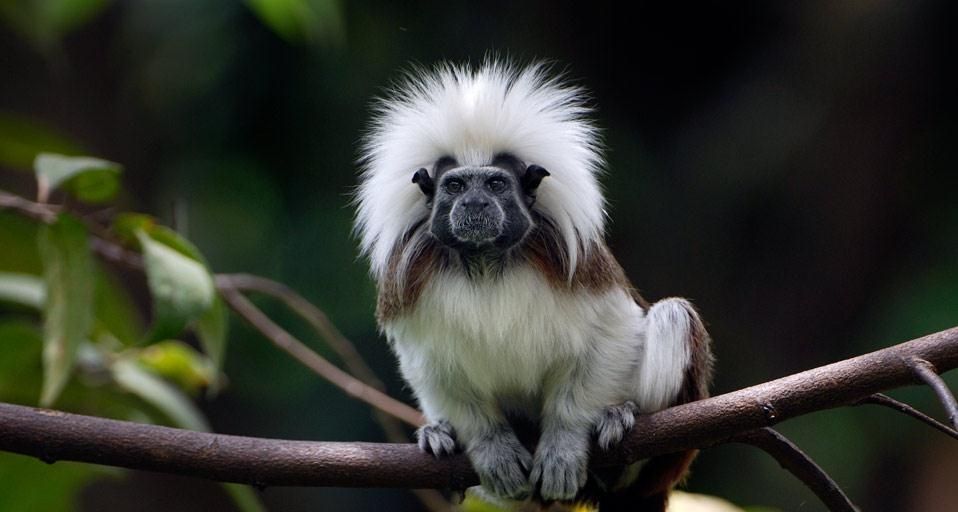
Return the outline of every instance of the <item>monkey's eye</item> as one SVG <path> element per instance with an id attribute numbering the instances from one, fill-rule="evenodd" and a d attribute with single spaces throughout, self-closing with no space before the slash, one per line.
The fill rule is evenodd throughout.
<path id="1" fill-rule="evenodd" d="M 503 191 L 506 189 L 507 185 L 506 181 L 500 178 L 492 178 L 485 183 L 491 192 L 498 193 Z"/>
<path id="2" fill-rule="evenodd" d="M 448 193 L 453 194 L 458 194 L 462 192 L 465 188 L 465 184 L 461 180 L 455 179 L 451 179 L 447 181 L 444 187 Z"/>

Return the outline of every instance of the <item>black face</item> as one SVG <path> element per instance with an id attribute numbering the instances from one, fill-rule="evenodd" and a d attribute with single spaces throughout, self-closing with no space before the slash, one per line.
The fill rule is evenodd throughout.
<path id="1" fill-rule="evenodd" d="M 459 166 L 452 158 L 445 157 L 437 161 L 433 171 L 434 180 L 426 169 L 420 169 L 412 179 L 429 198 L 429 205 L 432 211 L 429 227 L 433 236 L 445 245 L 464 253 L 503 253 L 520 242 L 533 227 L 533 220 L 529 211 L 535 199 L 535 193 L 542 179 L 549 175 L 545 169 L 535 165 L 526 167 L 517 159 L 509 155 L 499 155 L 488 166 Z"/>

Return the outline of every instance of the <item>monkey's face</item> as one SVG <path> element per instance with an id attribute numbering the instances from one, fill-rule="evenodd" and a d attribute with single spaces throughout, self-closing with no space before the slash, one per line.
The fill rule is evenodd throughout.
<path id="1" fill-rule="evenodd" d="M 488 166 L 459 166 L 449 158 L 440 159 L 433 169 L 438 178 L 433 180 L 425 169 L 420 169 L 413 179 L 428 197 L 431 210 L 429 229 L 433 236 L 443 244 L 464 253 L 503 253 L 521 242 L 534 225 L 530 211 L 538 185 L 548 172 L 537 166 L 526 167 L 510 155 L 500 155 Z"/>

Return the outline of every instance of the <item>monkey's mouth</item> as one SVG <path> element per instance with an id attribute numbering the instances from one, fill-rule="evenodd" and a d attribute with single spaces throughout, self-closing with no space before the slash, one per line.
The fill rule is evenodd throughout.
<path id="1" fill-rule="evenodd" d="M 501 223 L 497 220 L 488 215 L 463 215 L 457 219 L 452 224 L 452 233 L 460 242 L 464 242 L 476 244 L 493 242 L 501 233 Z"/>

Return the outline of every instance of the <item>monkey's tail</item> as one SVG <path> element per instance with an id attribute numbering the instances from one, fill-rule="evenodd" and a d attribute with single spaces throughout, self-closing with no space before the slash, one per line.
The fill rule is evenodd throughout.
<path id="1" fill-rule="evenodd" d="M 636 475 L 606 492 L 594 494 L 592 501 L 598 506 L 599 512 L 665 512 L 669 495 L 674 487 L 685 479 L 689 466 L 697 454 L 697 450 L 686 451 L 654 457 L 642 463 L 641 468 Z M 630 473 L 627 468 L 622 471 L 622 476 Z"/>

